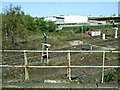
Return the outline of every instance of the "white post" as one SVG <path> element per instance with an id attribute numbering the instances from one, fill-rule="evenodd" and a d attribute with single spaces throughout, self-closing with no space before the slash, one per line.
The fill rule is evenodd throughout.
<path id="1" fill-rule="evenodd" d="M 83 36 L 83 24 L 82 26 L 82 38 Z"/>
<path id="2" fill-rule="evenodd" d="M 104 62 L 105 52 L 103 52 L 103 63 L 102 74 L 102 84 L 104 81 Z"/>
<path id="3" fill-rule="evenodd" d="M 92 50 L 92 44 L 91 46 L 91 52 Z M 91 53 L 92 55 L 92 52 Z"/>
<path id="4" fill-rule="evenodd" d="M 44 52 L 44 42 L 42 45 L 42 53 L 41 58 L 41 62 L 43 62 L 43 58 Z"/>
<path id="5" fill-rule="evenodd" d="M 105 40 L 105 34 L 103 34 L 103 40 Z"/>
<path id="6" fill-rule="evenodd" d="M 116 28 L 115 33 L 115 38 L 117 38 L 117 34 L 118 28 Z"/>
<path id="7" fill-rule="evenodd" d="M 24 51 L 25 64 L 25 81 L 28 81 L 29 79 L 28 68 L 27 57 L 27 53 Z"/>
<path id="8" fill-rule="evenodd" d="M 47 52 L 47 65 L 49 63 L 48 54 L 48 47 L 46 48 Z"/>
<path id="9" fill-rule="evenodd" d="M 71 75 L 70 62 L 70 52 L 68 52 L 67 57 L 67 67 L 68 65 L 67 70 L 67 80 L 70 81 L 71 79 Z"/>

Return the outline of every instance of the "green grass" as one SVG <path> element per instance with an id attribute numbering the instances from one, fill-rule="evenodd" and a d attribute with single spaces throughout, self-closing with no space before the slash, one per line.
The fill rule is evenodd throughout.
<path id="1" fill-rule="evenodd" d="M 94 77 L 94 75 L 89 75 L 90 77 Z"/>
<path id="2" fill-rule="evenodd" d="M 3 49 L 35 49 L 40 50 L 41 48 L 41 42 L 43 42 L 44 38 L 43 34 L 40 30 L 40 32 L 36 32 L 34 33 L 30 32 L 29 36 L 26 37 L 26 39 L 18 38 L 20 37 L 15 37 L 16 41 L 15 42 L 19 44 L 20 45 L 18 46 L 11 45 L 13 44 L 10 42 L 12 40 L 6 41 L 5 40 L 5 35 L 3 38 Z M 80 40 L 82 37 L 81 33 L 82 34 L 81 32 L 80 34 L 81 30 L 81 29 L 77 30 L 62 30 L 51 32 L 46 32 L 47 37 L 48 41 L 48 43 L 52 45 L 50 48 L 54 47 L 65 46 L 63 45 L 68 45 L 69 41 L 76 40 Z M 109 34 L 114 34 L 114 31 L 109 28 L 105 28 L 107 29 L 100 29 L 103 31 L 107 30 L 106 32 Z M 24 44 L 20 44 L 19 43 L 23 41 L 28 41 L 28 43 Z M 85 28 L 83 31 L 84 33 L 84 37 L 85 35 L 88 36 L 85 32 L 86 32 Z M 91 30 L 90 27 L 89 30 Z M 94 30 L 96 30 L 95 28 Z M 10 37 L 9 39 L 11 39 Z"/>
<path id="3" fill-rule="evenodd" d="M 115 72 L 111 73 L 109 73 L 104 75 L 104 82 L 108 82 L 116 80 L 115 79 Z"/>

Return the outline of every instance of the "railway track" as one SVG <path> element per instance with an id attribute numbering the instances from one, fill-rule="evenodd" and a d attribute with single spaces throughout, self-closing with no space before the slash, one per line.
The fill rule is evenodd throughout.
<path id="1" fill-rule="evenodd" d="M 85 80 L 90 79 L 92 78 L 93 81 L 100 81 L 100 78 L 101 68 L 97 69 L 99 68 L 72 68 L 72 72 L 70 73 L 74 76 L 72 77 L 77 77 L 81 79 L 79 80 L 82 80 L 87 81 Z M 0 60 L 1 63 L 2 61 L 2 65 L 24 65 L 24 54 L 22 53 L 3 53 L 3 59 Z M 118 43 L 119 39 L 118 38 L 115 42 L 114 39 L 110 39 L 112 40 L 101 40 L 100 42 L 96 41 L 94 41 L 90 43 L 86 44 L 86 46 L 83 45 L 81 48 L 81 45 L 69 47 L 68 48 L 56 49 L 57 50 L 90 50 L 89 44 L 93 44 L 91 45 L 95 44 L 99 46 L 104 46 L 109 44 Z M 27 53 L 28 63 L 30 65 L 38 64 L 42 65 L 41 58 L 41 53 Z M 59 61 L 61 57 L 65 59 L 66 61 L 67 53 L 49 53 L 50 58 L 48 59 L 51 61 Z M 66 79 L 66 70 L 63 70 L 62 73 L 63 73 L 65 74 L 61 74 L 61 70 L 60 73 L 59 71 L 57 76 L 53 75 L 51 76 L 53 77 L 42 78 L 42 80 L 45 79 L 58 79 L 56 78 L 64 79 L 62 78 Z M 119 60 L 110 59 L 112 60 L 105 60 L 105 65 L 118 65 L 120 62 L 117 61 Z M 77 56 L 85 56 L 85 54 L 83 53 L 73 53 L 72 52 L 71 57 L 76 55 Z M 110 69 L 105 69 L 106 73 L 109 70 L 115 69 L 113 68 L 108 68 Z M 94 75 L 95 77 L 90 77 L 90 75 Z M 96 50 L 97 46 L 96 48 L 93 48 L 93 50 Z M 78 63 L 78 64 L 75 65 L 82 65 Z M 87 55 L 89 54 L 91 53 L 87 53 Z M 72 48 L 75 47 L 77 48 Z M 90 54 L 93 55 L 95 54 Z M 102 66 L 102 63 L 101 64 Z"/>
<path id="2" fill-rule="evenodd" d="M 83 45 L 81 45 L 75 46 L 77 48 L 73 48 L 75 47 L 73 46 L 71 47 L 59 49 L 55 49 L 58 50 L 90 50 L 91 49 L 90 46 L 91 44 L 93 46 L 93 50 L 97 50 L 98 47 L 100 50 L 100 46 L 102 48 L 101 46 L 106 46 L 111 44 L 112 45 L 116 43 L 118 44 L 119 39 L 110 39 L 108 40 L 100 40 L 99 42 L 97 41 L 93 41 L 90 43 L 86 43 Z M 24 55 L 22 53 L 20 54 L 21 53 L 16 54 L 18 53 L 14 53 L 10 54 L 10 52 L 8 55 L 3 53 L 3 57 L 2 55 L 3 61 L 12 62 L 11 60 L 16 61 L 14 60 L 19 61 L 20 61 L 24 59 Z M 28 55 L 28 59 L 34 59 L 41 60 L 41 54 L 39 53 L 40 54 L 36 53 L 37 54 L 28 53 L 27 57 Z M 57 54 L 59 53 L 54 53 L 53 56 L 50 52 L 49 55 L 51 59 L 57 57 L 61 57 L 65 55 L 65 53 L 61 53 Z M 8 64 L 7 62 L 6 64 Z"/>
<path id="3" fill-rule="evenodd" d="M 91 73 L 93 75 L 94 74 L 95 76 L 94 71 L 97 75 L 95 79 L 91 79 L 94 81 L 96 80 L 99 81 L 101 80 L 97 78 L 101 76 L 99 75 L 98 75 L 101 71 L 101 69 L 91 68 L 78 68 L 80 69 L 76 68 L 77 69 L 73 68 L 71 73 L 72 73 L 73 76 L 76 77 L 80 78 L 82 81 L 82 82 L 87 80 L 89 78 L 90 79 L 89 75 L 90 77 Z M 8 58 L 3 59 L 6 60 L 7 63 L 5 64 L 10 64 L 11 61 L 11 64 L 16 65 L 17 63 L 16 62 L 18 61 L 19 63 L 17 64 L 21 65 L 20 64 L 24 65 L 24 57 L 23 58 L 23 60 L 22 58 L 20 62 L 20 57 L 20 56 L 18 56 L 17 54 L 16 59 L 14 58 L 16 57 L 12 57 L 11 60 L 8 60 Z M 37 58 L 40 58 L 40 56 L 33 56 L 37 54 L 32 54 L 30 53 L 27 55 L 32 56 L 28 58 L 28 62 L 31 62 L 29 60 L 33 61 L 33 65 L 35 62 L 39 62 L 41 61 Z M 106 60 L 105 58 L 105 65 L 118 65 L 119 63 L 117 59 L 112 59 Z M 62 74 L 58 73 L 60 74 L 56 76 L 52 76 L 55 77 L 53 79 L 61 78 L 59 79 L 63 78 L 62 79 L 64 78 L 65 80 L 66 76 L 65 76 L 66 72 L 66 70 L 65 70 L 61 72 L 64 73 L 65 73 L 65 74 Z M 72 56 L 77 55 L 75 56 L 79 56 L 83 53 L 77 53 L 70 55 Z M 16 60 L 17 58 L 19 58 L 19 60 Z M 78 63 L 77 65 L 82 65 Z M 63 55 L 65 54 L 67 53 L 63 53 Z M 50 80 L 50 77 L 47 78 L 48 79 L 49 78 Z M 81 55 L 84 56 L 84 55 L 85 54 Z M 102 66 L 102 61 L 101 64 Z M 45 79 L 46 79 L 46 78 L 42 78 Z M 90 54 L 89 52 L 88 54 Z M 66 57 L 65 55 L 64 57 Z M 21 62 L 22 60 L 23 62 Z M 24 55 L 21 55 L 22 56 Z M 56 57 L 57 59 L 57 56 Z M 87 72 L 88 71 L 90 72 Z"/>
<path id="4" fill-rule="evenodd" d="M 72 77 L 77 78 L 78 78 L 80 82 L 84 82 L 89 80 L 90 81 L 97 82 L 95 81 L 100 82 L 101 81 L 101 77 L 100 79 L 102 70 L 101 68 L 96 68 L 92 67 L 94 68 L 81 68 L 77 69 L 79 68 L 76 69 L 72 68 L 72 73 L 71 71 Z M 53 80 L 58 79 L 67 79 L 66 72 L 65 74 L 53 75 L 55 76 L 45 78 L 45 80 L 48 79 L 55 79 Z M 105 65 L 116 65 L 120 62 L 118 60 L 114 61 L 116 60 L 112 60 L 109 62 L 105 63 Z M 105 71 L 105 73 L 109 71 L 110 70 L 114 70 L 117 68 L 107 68 L 103 71 Z"/>
<path id="5" fill-rule="evenodd" d="M 118 43 L 120 39 L 118 37 L 117 39 L 113 38 L 114 39 L 108 39 L 102 40 L 102 39 L 98 41 L 93 41 L 89 44 L 97 44 L 95 45 L 103 44 L 112 43 L 113 41 L 113 43 L 117 42 Z"/>

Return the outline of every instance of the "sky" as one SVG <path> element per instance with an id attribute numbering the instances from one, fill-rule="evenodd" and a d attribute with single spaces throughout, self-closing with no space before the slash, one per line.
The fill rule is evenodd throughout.
<path id="1" fill-rule="evenodd" d="M 101 16 L 99 15 L 106 16 L 112 16 L 114 14 L 118 15 L 118 2 L 117 0 L 111 1 L 113 0 L 108 0 L 111 2 L 95 2 L 95 0 L 94 0 L 90 2 L 85 1 L 87 2 L 73 2 L 69 0 L 69 3 L 68 1 L 64 2 L 41 2 L 43 1 L 39 2 L 35 1 L 29 2 L 31 1 L 27 2 L 2 2 L 2 12 L 7 5 L 8 8 L 9 4 L 12 4 L 16 6 L 16 5 L 20 5 L 22 7 L 22 11 L 24 11 L 26 15 L 27 14 L 28 14 L 34 17 L 45 17 L 50 16 L 67 15 L 73 15 L 88 16 L 88 15 L 95 16 Z"/>
<path id="2" fill-rule="evenodd" d="M 0 0 L 2 2 L 116 2 L 120 1 L 120 0 Z"/>

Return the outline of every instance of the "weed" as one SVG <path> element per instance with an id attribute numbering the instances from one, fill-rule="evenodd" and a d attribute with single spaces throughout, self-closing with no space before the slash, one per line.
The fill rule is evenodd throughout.
<path id="1" fill-rule="evenodd" d="M 87 80 L 87 83 L 93 83 L 94 80 Z"/>
<path id="2" fill-rule="evenodd" d="M 30 81 L 34 82 L 36 81 L 32 80 Z"/>
<path id="3" fill-rule="evenodd" d="M 62 39 L 60 38 L 62 37 L 58 36 L 58 40 Z"/>
<path id="4" fill-rule="evenodd" d="M 115 73 L 113 72 L 114 73 L 109 73 L 105 75 L 104 76 L 104 82 L 108 82 L 116 80 L 115 79 Z"/>
<path id="5" fill-rule="evenodd" d="M 90 77 L 94 77 L 94 75 L 89 75 Z"/>

